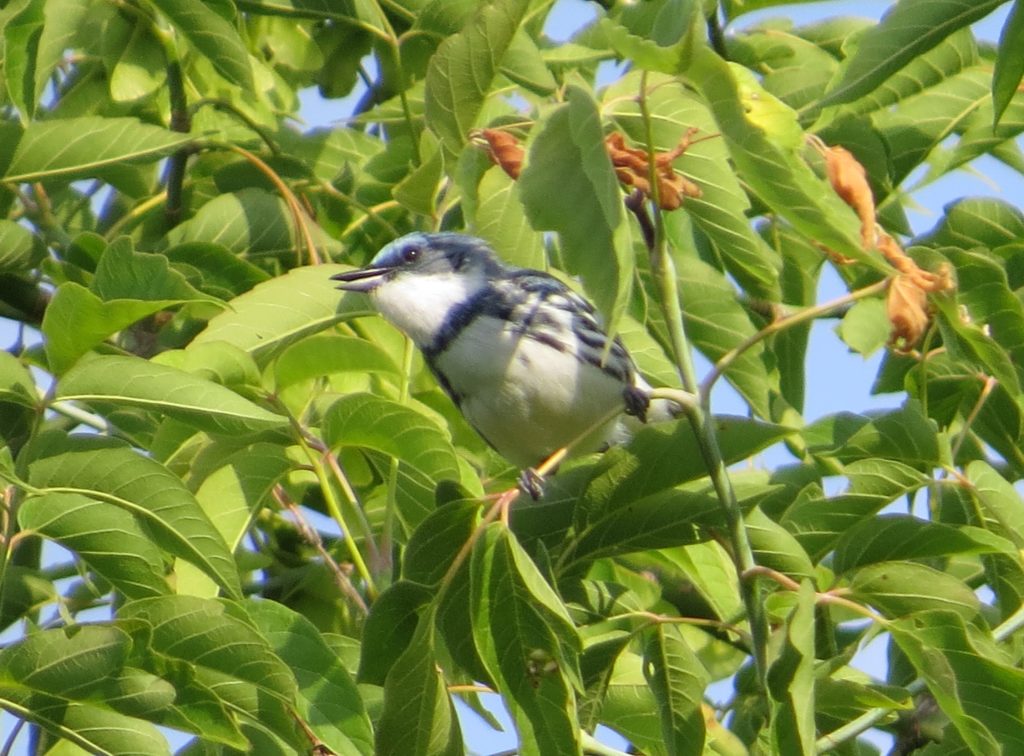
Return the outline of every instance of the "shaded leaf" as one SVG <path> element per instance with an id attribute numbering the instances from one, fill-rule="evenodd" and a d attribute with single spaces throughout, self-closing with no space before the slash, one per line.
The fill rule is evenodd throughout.
<path id="1" fill-rule="evenodd" d="M 922 559 L 940 556 L 1000 552 L 1013 553 L 1013 543 L 979 529 L 965 527 L 957 528 L 941 523 L 922 520 L 908 515 L 889 514 L 863 520 L 845 532 L 836 545 L 832 567 L 838 574 L 868 564 L 885 561 Z"/>
<path id="2" fill-rule="evenodd" d="M 631 246 L 622 235 L 627 226 L 623 225 L 622 195 L 605 147 L 598 109 L 589 93 L 577 87 L 570 87 L 566 103 L 551 113 L 531 142 L 528 163 L 519 181 L 519 192 L 529 221 L 537 231 L 558 231 L 569 272 L 579 275 L 597 308 L 605 317 L 608 328 L 613 331 L 629 297 L 633 265 Z"/>
<path id="3" fill-rule="evenodd" d="M 426 76 L 426 116 L 431 127 L 437 134 L 448 152 L 457 153 L 465 142 L 486 97 L 490 92 L 492 80 L 506 51 L 512 43 L 526 10 L 526 3 L 521 0 L 494 0 L 480 6 L 473 17 L 462 31 L 447 38 L 432 57 Z"/>
<path id="4" fill-rule="evenodd" d="M 705 722 L 702 706 L 704 691 L 708 681 L 708 675 L 700 661 L 687 644 L 676 626 L 659 622 L 645 635 L 644 654 L 644 673 L 656 700 L 661 721 L 661 728 L 667 753 L 700 755 L 704 752 Z"/>
<path id="5" fill-rule="evenodd" d="M 384 756 L 456 756 L 463 753 L 462 737 L 452 701 L 446 689 L 444 679 L 438 667 L 432 640 L 432 616 L 428 613 L 419 623 L 407 646 L 394 661 L 384 685 L 384 705 L 377 728 L 374 753 Z"/>
<path id="6" fill-rule="evenodd" d="M 929 691 L 974 754 L 999 753 L 1000 745 L 1011 748 L 1024 747 L 1024 719 L 1021 715 L 1020 701 L 1024 695 L 1024 673 L 1010 665 L 998 648 L 958 612 L 930 611 L 891 624 L 889 630 L 896 643 L 928 686 Z"/>
<path id="7" fill-rule="evenodd" d="M 323 743 L 339 754 L 357 753 L 370 754 L 374 751 L 371 725 L 354 681 L 316 629 L 308 620 L 280 604 L 270 601 L 249 601 L 244 606 L 246 613 L 280 659 L 289 667 L 298 684 L 297 713 Z"/>
<path id="8" fill-rule="evenodd" d="M 1018 0 L 1011 8 L 1000 35 L 999 44 L 999 53 L 996 58 L 995 67 L 992 81 L 993 117 L 993 125 L 998 125 L 1000 119 L 1016 93 L 1024 75 L 1024 58 L 1016 52 L 1024 48 L 1024 5 Z"/>
<path id="9" fill-rule="evenodd" d="M 796 754 L 815 754 L 815 711 L 812 705 L 815 688 L 815 592 L 812 580 L 803 580 L 798 595 L 798 604 L 787 617 L 781 649 L 769 668 L 767 675 L 768 690 L 774 702 L 770 724 L 773 747 L 777 753 Z"/>

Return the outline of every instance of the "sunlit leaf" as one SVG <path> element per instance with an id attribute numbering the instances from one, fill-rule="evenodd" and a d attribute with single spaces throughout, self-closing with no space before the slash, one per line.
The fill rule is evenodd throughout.
<path id="1" fill-rule="evenodd" d="M 27 482 L 36 494 L 57 493 L 78 494 L 114 505 L 129 513 L 147 528 L 161 548 L 194 564 L 205 572 L 233 596 L 240 591 L 237 569 L 226 545 L 178 477 L 158 463 L 134 452 L 121 442 L 96 436 L 67 436 L 54 432 L 37 438 L 27 453 Z"/>
<path id="2" fill-rule="evenodd" d="M 219 73 L 242 88 L 253 89 L 252 72 L 244 43 L 235 26 L 207 4 L 198 0 L 148 0 L 157 7 L 197 50 L 208 58 Z"/>
<path id="3" fill-rule="evenodd" d="M 94 176 L 104 168 L 130 161 L 156 161 L 192 140 L 192 136 L 149 125 L 132 118 L 112 118 L 85 117 L 70 119 L 52 119 L 31 124 L 21 136 L 3 180 L 9 182 L 29 182 L 55 177 L 69 177 Z"/>
<path id="4" fill-rule="evenodd" d="M 128 356 L 101 356 L 78 365 L 61 379 L 56 396 L 61 400 L 114 402 L 122 406 L 136 406 L 173 417 L 213 433 L 230 434 L 246 434 L 286 426 L 287 419 L 263 408 L 216 383 L 171 367 Z"/>

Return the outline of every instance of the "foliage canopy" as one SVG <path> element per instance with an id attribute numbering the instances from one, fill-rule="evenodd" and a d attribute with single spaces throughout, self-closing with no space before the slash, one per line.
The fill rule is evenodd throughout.
<path id="1" fill-rule="evenodd" d="M 770 0 L 608 2 L 570 41 L 555 44 L 542 33 L 553 0 L 120 0 L 11 0 L 0 9 L 0 315 L 24 329 L 0 365 L 0 702 L 34 753 L 167 754 L 166 727 L 192 736 L 179 753 L 459 754 L 465 750 L 455 699 L 489 719 L 479 693 L 497 691 L 513 717 L 523 754 L 615 752 L 592 736 L 601 723 L 649 754 L 878 752 L 858 736 L 874 727 L 892 733 L 903 753 L 1024 752 L 1022 647 L 1024 555 L 1024 212 L 1007 201 L 965 197 L 944 208 L 931 232 L 914 236 L 905 215 L 916 191 L 988 154 L 1022 175 L 1024 2 L 899 0 L 879 23 L 838 17 L 798 28 L 782 18 L 739 30 L 731 23 Z M 628 446 L 565 463 L 539 503 L 510 502 L 515 473 L 471 432 L 402 337 L 328 280 L 407 230 L 470 229 L 512 262 L 576 279 L 655 384 L 696 396 L 684 420 L 643 429 Z M 873 391 L 903 396 L 901 408 L 879 413 L 803 417 L 809 329 L 816 319 L 836 319 L 838 336 L 856 353 L 886 352 Z M 350 118 L 328 130 L 298 127 L 299 92 L 315 86 L 325 99 L 363 90 Z M 881 636 L 889 648 L 884 680 L 850 666 L 856 651 Z M 998 47 L 977 42 L 970 24 L 1012 4 Z M 716 414 L 711 389 L 724 378 L 744 400 L 746 417 Z M 837 302 L 815 301 L 824 267 L 833 267 L 848 290 Z M 773 445 L 784 462 L 757 468 L 734 465 Z M 706 697 L 709 682 L 733 680 L 726 703 Z M 596 85 L 609 60 L 628 64 L 610 84 Z M 695 352 L 713 365 L 699 376 Z"/>

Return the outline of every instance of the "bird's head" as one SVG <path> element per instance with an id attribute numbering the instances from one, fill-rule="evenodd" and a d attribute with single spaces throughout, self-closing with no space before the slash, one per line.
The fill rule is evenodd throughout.
<path id="1" fill-rule="evenodd" d="M 475 237 L 456 233 L 427 233 L 415 232 L 402 237 L 384 246 L 366 267 L 332 276 L 342 290 L 369 293 L 376 308 L 384 317 L 409 336 L 421 348 L 431 344 L 453 310 L 475 297 L 506 269 L 486 242 Z"/>

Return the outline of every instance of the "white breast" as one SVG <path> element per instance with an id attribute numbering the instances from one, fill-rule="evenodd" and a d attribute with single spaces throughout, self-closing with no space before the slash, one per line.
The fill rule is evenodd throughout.
<path id="1" fill-rule="evenodd" d="M 623 406 L 623 384 L 594 366 L 582 363 L 573 355 L 514 332 L 513 324 L 482 315 L 470 324 L 437 360 L 438 367 L 462 399 L 461 408 L 468 421 L 509 461 L 521 467 L 534 466 L 559 448 L 577 439 L 614 410 Z M 578 448 L 593 450 L 598 447 L 617 421 L 613 418 L 587 435 L 587 441 Z"/>
<path id="2" fill-rule="evenodd" d="M 385 318 L 408 336 L 420 348 L 430 345 L 443 326 L 452 307 L 467 300 L 479 289 L 483 282 L 478 277 L 451 272 L 421 276 L 398 276 L 375 290 L 372 296 L 375 307 Z"/>

